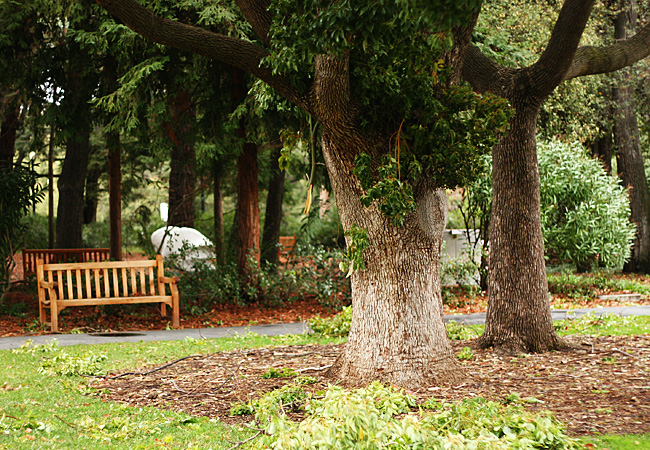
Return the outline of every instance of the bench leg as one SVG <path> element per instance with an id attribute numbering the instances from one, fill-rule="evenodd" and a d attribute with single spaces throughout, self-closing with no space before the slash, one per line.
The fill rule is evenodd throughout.
<path id="1" fill-rule="evenodd" d="M 39 317 L 41 325 L 45 324 L 47 322 L 46 311 L 45 305 L 44 305 L 42 301 L 39 301 Z"/>
<path id="2" fill-rule="evenodd" d="M 164 317 L 167 315 L 166 306 L 168 305 L 165 303 L 161 303 L 161 316 Z"/>
<path id="3" fill-rule="evenodd" d="M 179 304 L 178 299 L 174 299 L 173 301 L 172 312 L 172 325 L 175 329 L 180 327 L 180 319 Z"/>
<path id="4" fill-rule="evenodd" d="M 59 314 L 58 306 L 56 300 L 52 300 L 50 304 L 51 326 L 51 330 L 53 333 L 58 332 L 58 312 Z"/>

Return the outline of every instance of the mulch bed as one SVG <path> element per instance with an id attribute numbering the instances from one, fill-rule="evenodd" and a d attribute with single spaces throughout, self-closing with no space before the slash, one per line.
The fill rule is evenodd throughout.
<path id="1" fill-rule="evenodd" d="M 566 425 L 570 435 L 649 433 L 650 429 L 650 335 L 628 337 L 595 337 L 573 336 L 566 339 L 579 350 L 512 357 L 499 355 L 490 350 L 474 350 L 474 358 L 461 363 L 468 376 L 466 382 L 457 386 L 441 386 L 425 387 L 410 393 L 420 401 L 430 398 L 453 401 L 479 396 L 502 402 L 511 394 L 518 393 L 522 398 L 535 397 L 540 403 L 525 403 L 530 410 L 549 410 Z M 317 383 L 305 387 L 312 391 L 324 390 L 332 380 L 328 379 L 326 369 L 342 351 L 340 345 L 301 345 L 247 350 L 192 357 L 147 375 L 132 375 L 94 382 L 105 399 L 135 406 L 151 406 L 214 418 L 233 424 L 249 422 L 251 416 L 230 416 L 230 408 L 232 404 L 256 398 L 289 382 L 287 378 L 264 379 L 260 376 L 273 368 L 279 369 L 289 367 L 301 374 L 317 377 Z M 472 345 L 467 341 L 453 341 L 457 353 L 465 346 Z"/>

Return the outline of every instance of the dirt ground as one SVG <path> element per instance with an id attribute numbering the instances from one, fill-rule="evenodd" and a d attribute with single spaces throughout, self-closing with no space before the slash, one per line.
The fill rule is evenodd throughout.
<path id="1" fill-rule="evenodd" d="M 548 410 L 566 424 L 570 435 L 649 433 L 650 429 L 650 335 L 631 337 L 607 337 L 589 338 L 578 336 L 569 338 L 570 343 L 580 350 L 514 357 L 500 356 L 489 350 L 474 350 L 474 358 L 461 362 L 468 379 L 462 385 L 425 387 L 409 393 L 421 401 L 432 397 L 438 400 L 458 400 L 479 396 L 502 402 L 511 394 L 538 399 L 525 403 L 530 410 Z M 120 376 L 96 381 L 95 386 L 103 390 L 105 399 L 135 406 L 151 406 L 214 418 L 233 424 L 250 422 L 251 416 L 230 416 L 231 404 L 247 401 L 290 382 L 290 378 L 261 378 L 271 368 L 290 368 L 300 374 L 316 377 L 318 382 L 305 388 L 313 392 L 325 389 L 328 384 L 338 382 L 327 377 L 327 370 L 342 349 L 339 345 L 303 345 L 247 350 L 192 357 L 150 374 Z M 457 353 L 471 342 L 453 341 L 454 348 Z"/>

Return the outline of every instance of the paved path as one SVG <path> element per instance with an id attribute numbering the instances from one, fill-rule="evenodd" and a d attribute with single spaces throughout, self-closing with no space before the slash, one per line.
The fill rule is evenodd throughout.
<path id="1" fill-rule="evenodd" d="M 0 350 L 17 349 L 30 339 L 36 344 L 44 344 L 56 338 L 61 346 L 84 344 L 91 344 L 125 342 L 182 340 L 187 337 L 199 339 L 208 339 L 233 336 L 250 332 L 271 336 L 287 334 L 298 334 L 309 332 L 308 326 L 303 323 L 290 323 L 286 324 L 254 325 L 256 326 L 189 329 L 161 330 L 130 332 L 96 333 L 86 334 L 64 334 L 8 337 L 0 338 Z M 566 310 L 552 310 L 553 320 L 559 320 L 578 317 L 591 313 L 598 315 L 611 314 L 626 316 L 635 315 L 650 315 L 650 306 L 630 306 L 626 307 L 597 308 Z M 480 324 L 485 322 L 485 312 L 466 315 L 451 315 L 445 316 L 445 320 L 469 324 Z"/>

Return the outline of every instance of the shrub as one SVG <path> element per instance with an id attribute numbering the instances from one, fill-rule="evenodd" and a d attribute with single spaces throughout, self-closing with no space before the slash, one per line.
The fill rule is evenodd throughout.
<path id="1" fill-rule="evenodd" d="M 540 189 L 542 217 L 542 225 L 547 258 L 556 259 L 560 262 L 573 262 L 580 271 L 590 270 L 593 262 L 605 267 L 621 267 L 630 255 L 630 250 L 634 237 L 635 227 L 630 221 L 630 208 L 626 190 L 622 187 L 617 179 L 607 175 L 599 162 L 587 156 L 582 147 L 576 144 L 570 145 L 555 141 L 539 144 L 539 161 L 541 185 Z"/>
<path id="2" fill-rule="evenodd" d="M 248 284 L 243 282 L 234 263 L 227 263 L 219 265 L 212 261 L 197 261 L 194 265 L 195 271 L 180 271 L 181 280 L 179 288 L 191 314 L 201 314 L 210 310 L 211 305 L 229 303 L 244 304 L 248 302 L 263 302 L 267 304 L 280 304 L 306 297 L 317 299 L 322 304 L 337 309 L 350 302 L 349 279 L 338 269 L 338 253 L 330 251 L 322 247 L 308 245 L 296 248 L 296 257 L 285 265 L 280 266 L 254 267 L 250 272 L 254 283 Z M 174 261 L 170 258 L 169 267 L 174 268 Z"/>
<path id="3" fill-rule="evenodd" d="M 630 210 L 627 192 L 621 185 L 618 179 L 607 175 L 599 162 L 587 156 L 580 145 L 552 141 L 538 143 L 540 182 L 541 219 L 546 258 L 555 262 L 575 264 L 579 271 L 589 271 L 595 261 L 601 267 L 619 268 L 629 257 L 636 227 L 630 221 Z M 489 169 L 468 190 L 470 203 L 472 194 L 484 196 L 484 187 L 492 185 L 485 180 L 491 177 Z M 477 218 L 468 217 L 468 223 L 477 222 Z M 492 208 L 486 207 L 487 212 Z"/>
<path id="4" fill-rule="evenodd" d="M 9 286 L 11 274 L 15 265 L 13 257 L 21 246 L 26 228 L 23 219 L 35 204 L 39 202 L 43 195 L 37 182 L 37 173 L 25 166 L 21 166 L 10 170 L 1 169 L 0 178 L 0 306 L 3 302 L 5 293 Z"/>

